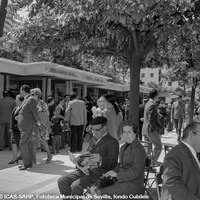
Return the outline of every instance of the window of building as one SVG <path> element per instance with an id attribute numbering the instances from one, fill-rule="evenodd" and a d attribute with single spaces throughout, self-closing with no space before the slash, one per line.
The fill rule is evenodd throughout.
<path id="1" fill-rule="evenodd" d="M 145 73 L 142 73 L 141 76 L 143 79 L 145 77 Z"/>
<path id="2" fill-rule="evenodd" d="M 154 73 L 150 73 L 150 77 L 153 78 L 154 77 Z"/>

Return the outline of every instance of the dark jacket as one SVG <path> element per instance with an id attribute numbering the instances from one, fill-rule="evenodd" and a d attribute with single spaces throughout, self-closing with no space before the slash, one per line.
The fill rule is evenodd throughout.
<path id="1" fill-rule="evenodd" d="M 146 103 L 144 111 L 144 120 L 142 130 L 142 134 L 144 135 L 148 135 L 149 132 L 154 132 L 155 130 L 158 134 L 159 133 L 161 129 L 160 118 L 159 116 L 157 107 L 156 102 L 155 102 L 151 100 L 150 100 Z"/>
<path id="2" fill-rule="evenodd" d="M 60 124 L 58 123 L 56 123 L 52 125 L 52 134 L 53 136 L 57 135 L 61 135 L 62 133 L 62 128 Z"/>
<path id="3" fill-rule="evenodd" d="M 14 131 L 15 132 L 19 132 L 19 129 L 17 124 L 17 120 L 15 118 L 18 114 L 19 111 L 18 106 L 15 106 L 11 114 L 10 125 L 10 129 Z"/>
<path id="4" fill-rule="evenodd" d="M 164 163 L 163 186 L 161 195 L 161 199 L 164 200 L 199 200 L 200 198 L 200 169 L 194 157 L 189 149 L 184 143 L 181 143 L 175 147 L 169 152 L 165 158 Z"/>
<path id="5" fill-rule="evenodd" d="M 127 188 L 128 190 L 128 187 L 130 191 L 130 195 L 132 193 L 141 194 L 144 192 L 144 173 L 146 158 L 146 153 L 143 146 L 141 144 L 138 140 L 139 139 L 135 139 L 129 146 L 126 142 L 122 147 L 121 146 L 119 158 L 120 162 L 114 171 L 118 172 L 117 173 L 117 176 L 118 182 L 123 184 L 123 185 L 127 184 Z M 126 186 L 124 186 L 122 187 L 126 187 Z M 125 192 L 128 193 L 129 193 L 129 192 Z"/>
<path id="6" fill-rule="evenodd" d="M 115 168 L 117 164 L 119 152 L 119 145 L 118 141 L 107 133 L 106 135 L 105 135 L 94 145 L 95 140 L 91 141 L 91 142 L 88 148 L 89 152 L 93 154 L 97 153 L 101 155 L 102 159 L 102 161 L 101 165 L 99 169 L 100 174 L 104 173 Z"/>

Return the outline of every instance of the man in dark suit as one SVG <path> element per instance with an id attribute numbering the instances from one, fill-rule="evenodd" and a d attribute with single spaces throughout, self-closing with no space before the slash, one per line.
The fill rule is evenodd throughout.
<path id="1" fill-rule="evenodd" d="M 148 100 L 149 99 L 145 98 L 143 99 L 143 103 L 139 105 L 139 133 L 138 137 L 139 135 L 139 140 L 142 140 L 142 129 L 144 118 L 144 110 L 146 103 Z"/>
<path id="2" fill-rule="evenodd" d="M 9 130 L 10 120 L 11 114 L 15 106 L 15 100 L 10 97 L 10 92 L 6 90 L 3 93 L 3 99 L 0 99 L 0 151 L 4 150 L 4 146 L 5 147 L 9 146 L 11 148 L 10 134 Z"/>
<path id="3" fill-rule="evenodd" d="M 182 138 L 182 142 L 171 150 L 167 155 L 164 160 L 163 169 L 164 169 L 163 180 L 163 184 L 161 196 L 162 200 L 200 200 L 200 163 L 196 155 L 200 150 L 200 122 L 195 122 L 190 124 L 184 129 Z"/>
<path id="4" fill-rule="evenodd" d="M 91 156 L 90 155 L 90 160 L 99 163 L 98 167 L 94 168 L 90 168 L 89 175 L 84 174 L 81 170 L 78 169 L 71 173 L 63 176 L 58 180 L 58 186 L 61 194 L 66 196 L 69 195 L 81 195 L 83 194 L 83 190 L 95 183 L 99 180 L 100 176 L 108 171 L 113 169 L 116 167 L 118 158 L 119 150 L 119 144 L 117 140 L 111 136 L 110 135 L 107 131 L 106 127 L 107 119 L 103 117 L 95 117 L 90 123 L 94 138 L 94 139 L 91 143 L 88 148 L 88 150 Z M 67 197 L 63 199 L 69 199 Z"/>
<path id="5" fill-rule="evenodd" d="M 157 108 L 156 100 L 158 99 L 158 93 L 156 89 L 152 89 L 149 94 L 149 101 L 146 103 L 144 113 L 144 120 L 142 129 L 142 133 L 144 137 L 144 140 L 147 141 L 151 142 L 154 146 L 153 155 L 153 160 L 154 164 L 156 163 L 159 157 L 162 150 L 162 146 L 161 139 L 159 134 L 161 130 L 161 127 L 160 120 Z M 149 148 L 147 154 L 148 156 L 152 150 L 152 149 Z"/>
<path id="6" fill-rule="evenodd" d="M 30 87 L 27 85 L 23 85 L 20 89 L 20 93 L 24 98 L 24 100 L 20 108 L 19 114 L 17 117 L 18 125 L 21 135 L 20 147 L 21 153 L 22 158 L 24 166 L 21 166 L 20 170 L 25 170 L 28 168 L 32 167 L 32 157 L 33 149 L 32 138 L 32 134 L 36 127 L 36 124 L 39 125 L 37 107 L 37 102 L 30 94 Z"/>

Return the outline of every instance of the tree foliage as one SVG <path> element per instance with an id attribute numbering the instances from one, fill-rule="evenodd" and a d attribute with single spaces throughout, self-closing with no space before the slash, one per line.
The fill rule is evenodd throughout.
<path id="1" fill-rule="evenodd" d="M 138 121 L 139 89 L 140 77 L 140 68 L 145 57 L 151 55 L 156 43 L 163 43 L 166 39 L 162 33 L 167 31 L 170 32 L 170 27 L 179 22 L 180 16 L 175 13 L 184 13 L 186 9 L 190 12 L 193 5 L 193 1 L 187 0 L 85 0 L 51 1 L 39 0 L 31 5 L 31 10 L 29 19 L 24 24 L 23 28 L 18 30 L 18 42 L 19 48 L 30 53 L 32 58 L 49 58 L 50 61 L 67 65 L 72 63 L 77 64 L 76 67 L 80 66 L 80 62 L 76 63 L 83 53 L 90 54 L 97 57 L 102 56 L 113 56 L 127 63 L 130 70 L 130 109 L 130 117 L 137 125 Z"/>
<path id="2" fill-rule="evenodd" d="M 158 40 L 157 44 L 157 48 L 154 55 L 154 60 L 157 65 L 162 66 L 167 66 L 168 72 L 166 75 L 168 80 L 173 81 L 178 81 L 180 86 L 182 86 L 185 90 L 186 86 L 192 88 L 191 102 L 192 110 L 193 111 L 194 109 L 195 90 L 197 86 L 200 79 L 200 67 L 199 69 L 200 61 L 200 36 L 199 32 L 200 28 L 200 23 L 199 21 L 200 17 L 199 12 L 200 14 L 200 2 L 196 1 L 193 8 L 190 10 L 187 9 L 183 12 L 178 11 L 174 15 L 177 22 L 173 24 L 161 34 L 167 39 L 163 40 Z M 191 112 L 190 115 L 190 122 L 192 122 L 193 116 L 193 112 Z M 151 58 L 148 60 L 152 61 Z"/>
<path id="3" fill-rule="evenodd" d="M 1 0 L 0 5 L 0 20 L 1 18 L 0 23 L 0 37 L 4 36 L 3 35 L 4 24 L 6 17 L 7 12 L 6 7 L 7 9 L 8 0 Z"/>

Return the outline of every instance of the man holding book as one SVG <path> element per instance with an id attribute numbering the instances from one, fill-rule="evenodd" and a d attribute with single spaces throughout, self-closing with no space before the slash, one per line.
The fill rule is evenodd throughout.
<path id="1" fill-rule="evenodd" d="M 88 147 L 88 151 L 80 155 L 79 158 L 74 159 L 71 155 L 72 162 L 73 161 L 78 169 L 73 172 L 65 175 L 59 178 L 58 182 L 58 186 L 61 194 L 65 196 L 64 200 L 65 199 L 70 199 L 68 195 L 83 195 L 83 191 L 99 180 L 100 176 L 108 171 L 113 169 L 116 167 L 118 158 L 119 150 L 119 144 L 117 140 L 110 135 L 107 131 L 106 127 L 107 119 L 103 117 L 95 117 L 90 123 L 93 135 L 93 139 Z"/>

